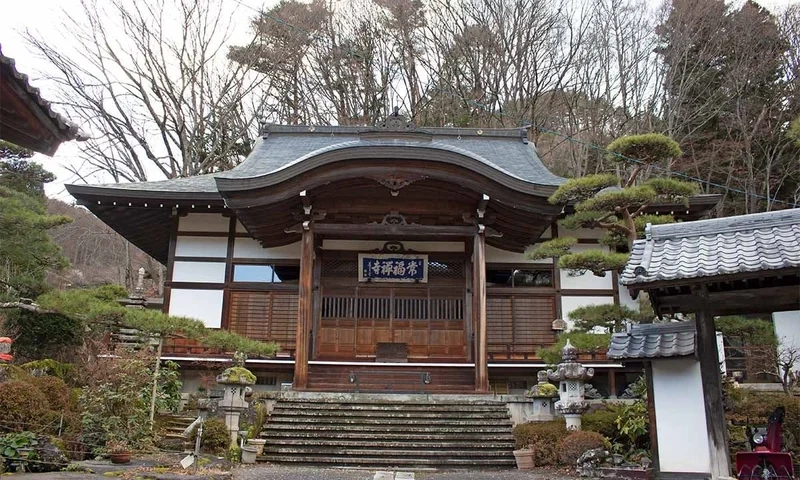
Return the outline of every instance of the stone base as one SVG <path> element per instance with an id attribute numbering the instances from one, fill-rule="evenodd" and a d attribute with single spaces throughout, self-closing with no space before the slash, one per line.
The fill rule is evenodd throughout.
<path id="1" fill-rule="evenodd" d="M 558 418 L 554 415 L 546 414 L 535 414 L 526 416 L 526 421 L 531 422 L 547 422 L 556 420 Z"/>
<path id="2" fill-rule="evenodd" d="M 580 414 L 564 414 L 564 419 L 565 417 L 567 430 L 581 430 L 582 423 Z"/>

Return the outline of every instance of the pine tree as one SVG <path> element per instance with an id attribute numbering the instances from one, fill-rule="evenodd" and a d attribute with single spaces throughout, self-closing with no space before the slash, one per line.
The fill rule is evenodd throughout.
<path id="1" fill-rule="evenodd" d="M 614 174 L 598 174 L 567 180 L 549 199 L 550 203 L 563 205 L 571 211 L 558 224 L 568 230 L 600 228 L 606 232 L 600 241 L 611 249 L 594 249 L 577 252 L 569 251 L 577 242 L 577 238 L 561 236 L 538 245 L 527 254 L 532 259 L 557 258 L 559 268 L 581 274 L 589 271 L 598 276 L 605 276 L 608 271 L 620 271 L 627 262 L 633 242 L 642 237 L 647 224 L 673 223 L 675 219 L 669 215 L 656 216 L 647 213 L 649 206 L 660 201 L 688 204 L 689 197 L 700 191 L 696 185 L 671 178 L 653 178 L 643 181 L 639 178 L 650 165 L 665 162 L 682 154 L 679 145 L 667 136 L 653 133 L 621 137 L 608 145 L 608 159 L 620 161 L 633 159 L 638 162 L 626 180 Z M 588 331 L 596 327 L 603 327 L 616 331 L 621 330 L 625 324 L 639 321 L 640 317 L 628 308 L 612 305 L 593 305 L 569 313 L 578 329 Z"/>
<path id="2" fill-rule="evenodd" d="M 23 149 L 4 142 L 0 147 L 0 298 L 15 299 L 22 297 L 34 297 L 46 290 L 45 279 L 47 272 L 60 270 L 68 266 L 68 261 L 62 254 L 60 249 L 47 234 L 47 230 L 72 221 L 69 217 L 58 215 L 48 215 L 44 204 L 43 183 L 54 179 L 53 175 L 37 164 L 26 161 L 27 155 Z"/>

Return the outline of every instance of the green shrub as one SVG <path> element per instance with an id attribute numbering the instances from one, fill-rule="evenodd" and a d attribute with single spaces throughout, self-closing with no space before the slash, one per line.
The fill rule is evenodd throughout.
<path id="1" fill-rule="evenodd" d="M 618 437 L 618 431 L 616 421 L 619 415 L 618 407 L 610 405 L 605 405 L 604 407 L 593 412 L 582 415 L 582 429 L 586 431 L 595 432 L 613 440 Z"/>
<path id="2" fill-rule="evenodd" d="M 606 437 L 598 433 L 589 431 L 575 431 L 570 433 L 559 441 L 557 447 L 559 454 L 559 461 L 563 464 L 571 466 L 575 465 L 579 457 L 588 450 L 599 448 L 609 448 L 610 444 Z"/>
<path id="3" fill-rule="evenodd" d="M 201 442 L 201 449 L 205 452 L 219 454 L 227 451 L 231 443 L 231 438 L 226 425 L 222 419 L 216 418 L 209 418 L 204 421 Z M 198 428 L 194 428 L 190 436 L 191 443 L 194 444 Z"/>
<path id="4" fill-rule="evenodd" d="M 40 430 L 49 410 L 48 398 L 37 388 L 33 385 L 23 381 L 13 380 L 0 384 L 0 423 L 0 431 L 8 431 L 15 432 L 29 430 Z"/>
<path id="5" fill-rule="evenodd" d="M 54 376 L 43 376 L 39 377 L 33 377 L 28 381 L 41 391 L 47 397 L 50 409 L 60 412 L 68 410 L 70 405 L 71 390 L 63 380 Z"/>
<path id="6" fill-rule="evenodd" d="M 546 348 L 539 349 L 536 354 L 540 358 L 545 362 L 552 365 L 558 364 L 561 360 L 562 350 L 568 339 L 573 346 L 577 348 L 579 352 L 592 352 L 609 346 L 611 334 L 598 334 L 572 331 L 560 334 L 556 343 Z"/>
<path id="7" fill-rule="evenodd" d="M 513 428 L 513 433 L 515 440 L 517 449 L 529 447 L 533 450 L 534 464 L 538 466 L 543 466 L 554 465 L 558 463 L 558 441 L 567 434 L 566 426 L 564 421 L 553 421 L 551 422 L 535 422 L 520 424 Z"/>

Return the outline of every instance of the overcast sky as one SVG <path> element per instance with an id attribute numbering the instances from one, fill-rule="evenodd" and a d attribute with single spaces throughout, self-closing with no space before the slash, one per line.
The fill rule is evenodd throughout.
<path id="1" fill-rule="evenodd" d="M 0 32 L 0 42 L 4 54 L 15 59 L 18 70 L 29 75 L 34 86 L 39 87 L 45 99 L 53 99 L 52 86 L 38 78 L 40 72 L 47 69 L 47 64 L 33 54 L 26 46 L 19 32 L 29 29 L 53 41 L 54 26 L 59 24 L 62 12 L 80 8 L 80 0 L 0 0 L 0 10 L 2 10 L 4 30 Z M 46 186 L 46 191 L 49 196 L 68 201 L 72 200 L 62 185 L 78 181 L 63 166 L 77 161 L 77 145 L 74 141 L 61 146 L 56 155 L 52 158 L 37 154 L 34 160 L 41 162 L 47 169 L 57 174 L 57 180 Z M 278 0 L 224 0 L 226 8 L 231 8 L 235 24 L 241 25 L 241 37 L 233 37 L 233 42 L 246 43 L 249 30 L 249 20 L 260 7 L 274 5 Z M 799 2 L 800 0 L 759 0 L 758 3 L 774 11 Z M 647 0 L 656 6 L 663 0 Z M 103 178 L 90 179 L 102 183 Z"/>

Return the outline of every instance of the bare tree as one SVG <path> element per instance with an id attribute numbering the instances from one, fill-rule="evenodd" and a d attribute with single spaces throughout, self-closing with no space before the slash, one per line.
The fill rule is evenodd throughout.
<path id="1" fill-rule="evenodd" d="M 248 75 L 252 64 L 226 62 L 224 48 L 233 28 L 219 0 L 147 0 L 138 2 L 82 0 L 80 9 L 74 13 L 66 12 L 58 33 L 65 39 L 56 43 L 48 41 L 35 32 L 26 32 L 25 37 L 32 47 L 51 63 L 55 71 L 50 77 L 61 87 L 61 99 L 67 109 L 93 137 L 80 145 L 83 162 L 92 169 L 87 173 L 106 172 L 116 181 L 140 181 L 159 177 L 174 178 L 227 169 L 238 163 L 251 147 L 251 130 L 254 124 L 253 97 L 265 78 Z M 73 165 L 74 173 L 82 177 L 88 172 Z M 64 49 L 71 44 L 78 48 Z"/>
<path id="2" fill-rule="evenodd" d="M 763 359 L 765 368 L 760 373 L 774 378 L 779 381 L 784 392 L 791 395 L 799 384 L 800 380 L 800 370 L 797 368 L 800 363 L 800 349 L 792 345 L 782 343 L 776 347 L 765 348 Z"/>

